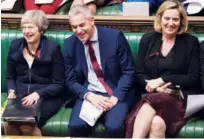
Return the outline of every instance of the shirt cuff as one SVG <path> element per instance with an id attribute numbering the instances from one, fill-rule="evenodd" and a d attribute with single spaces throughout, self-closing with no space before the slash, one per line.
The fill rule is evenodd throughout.
<path id="1" fill-rule="evenodd" d="M 87 92 L 87 94 L 86 92 L 83 98 L 86 99 L 86 96 L 91 92 Z"/>

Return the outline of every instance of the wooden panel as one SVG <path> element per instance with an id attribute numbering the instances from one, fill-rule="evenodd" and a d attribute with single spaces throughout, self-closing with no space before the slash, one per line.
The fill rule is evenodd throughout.
<path id="1" fill-rule="evenodd" d="M 147 17 L 125 16 L 95 16 L 97 26 L 98 25 L 106 26 L 118 29 L 124 32 L 148 32 L 153 30 L 153 26 L 154 16 Z M 48 18 L 50 22 L 49 30 L 70 30 L 70 28 L 67 15 L 47 15 Z M 1 24 L 2 29 L 20 29 L 20 22 L 22 15 L 23 14 L 1 14 Z M 204 33 L 204 17 L 199 16 L 201 17 L 196 16 L 198 17 L 188 17 L 189 23 L 189 28 L 188 32 L 193 33 Z"/>

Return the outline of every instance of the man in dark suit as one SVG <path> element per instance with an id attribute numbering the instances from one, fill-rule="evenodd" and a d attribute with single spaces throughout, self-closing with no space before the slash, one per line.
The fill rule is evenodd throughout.
<path id="1" fill-rule="evenodd" d="M 74 35 L 66 39 L 64 44 L 65 46 L 64 54 L 65 58 L 66 76 L 66 85 L 71 92 L 75 94 L 76 100 L 72 113 L 68 129 L 69 136 L 74 137 L 88 137 L 91 130 L 91 128 L 86 122 L 79 118 L 79 115 L 83 101 L 87 99 L 91 104 L 104 111 L 104 112 L 101 118 L 104 120 L 106 130 L 104 137 L 123 137 L 124 123 L 127 114 L 132 102 L 134 101 L 134 76 L 135 72 L 133 58 L 127 41 L 122 32 L 113 29 L 96 26 L 94 24 L 94 18 L 89 9 L 83 6 L 75 6 L 70 9 L 69 15 L 69 19 Z"/>

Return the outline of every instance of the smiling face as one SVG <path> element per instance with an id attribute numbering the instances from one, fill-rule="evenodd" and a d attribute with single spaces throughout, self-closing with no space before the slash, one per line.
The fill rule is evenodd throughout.
<path id="1" fill-rule="evenodd" d="M 84 14 L 79 14 L 79 15 L 71 17 L 70 20 L 71 27 L 73 32 L 78 38 L 79 40 L 83 42 L 87 42 L 92 36 L 94 32 L 94 19 L 95 18 L 91 17 L 88 18 L 83 15 Z"/>
<path id="2" fill-rule="evenodd" d="M 25 23 L 22 25 L 22 29 L 23 35 L 28 44 L 32 44 L 31 45 L 38 43 L 40 40 L 40 38 L 42 34 L 42 32 L 40 32 L 38 26 L 34 25 L 36 24 L 30 23 Z"/>
<path id="3" fill-rule="evenodd" d="M 162 16 L 161 19 L 161 23 L 162 33 L 167 36 L 172 36 L 176 35 L 179 29 L 181 20 L 179 11 L 176 9 L 169 9 L 164 11 Z"/>

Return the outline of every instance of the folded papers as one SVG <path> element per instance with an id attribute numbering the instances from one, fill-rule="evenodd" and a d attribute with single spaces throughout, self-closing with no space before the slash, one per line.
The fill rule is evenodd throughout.
<path id="1" fill-rule="evenodd" d="M 188 95 L 187 102 L 186 112 L 185 113 L 184 118 L 188 117 L 204 108 L 204 95 L 202 94 L 200 95 Z"/>
<path id="2" fill-rule="evenodd" d="M 79 116 L 79 117 L 91 126 L 94 126 L 96 122 L 100 117 L 102 115 L 103 111 L 98 108 L 89 102 L 90 101 L 84 100 L 84 102 L 83 102 Z"/>
<path id="3" fill-rule="evenodd" d="M 149 16 L 149 3 L 147 2 L 123 2 L 123 16 Z"/>

